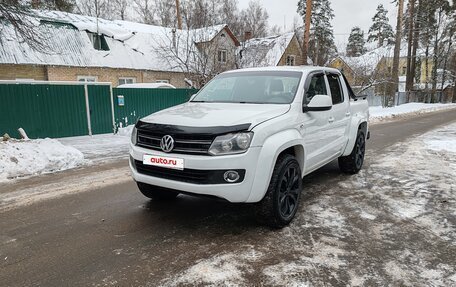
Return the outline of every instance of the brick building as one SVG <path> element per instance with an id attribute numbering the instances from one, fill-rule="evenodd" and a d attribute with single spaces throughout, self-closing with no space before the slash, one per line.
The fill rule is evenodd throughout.
<path id="1" fill-rule="evenodd" d="M 0 47 L 0 80 L 27 80 L 111 82 L 113 86 L 128 83 L 142 83 L 165 82 L 178 87 L 187 87 L 195 82 L 193 78 L 198 74 L 214 74 L 236 67 L 236 53 L 239 42 L 226 25 L 221 25 L 191 30 L 181 30 L 124 21 L 111 21 L 92 17 L 53 11 L 37 12 L 36 17 L 37 21 L 36 33 L 42 36 L 46 48 L 34 48 L 29 44 L 19 40 L 11 25 L 6 25 L 0 32 L 0 36 L 5 40 Z M 204 55 L 210 55 L 203 59 Z"/>

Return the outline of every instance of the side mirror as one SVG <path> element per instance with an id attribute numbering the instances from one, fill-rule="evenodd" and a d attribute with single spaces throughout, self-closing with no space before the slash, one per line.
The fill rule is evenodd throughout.
<path id="1" fill-rule="evenodd" d="M 303 112 L 316 111 L 326 111 L 331 109 L 332 107 L 332 100 L 329 96 L 325 95 L 315 95 L 307 106 L 303 106 Z"/>

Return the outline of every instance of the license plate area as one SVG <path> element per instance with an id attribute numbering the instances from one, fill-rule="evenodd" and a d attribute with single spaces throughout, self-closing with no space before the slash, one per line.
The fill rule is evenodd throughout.
<path id="1" fill-rule="evenodd" d="M 150 155 L 146 154 L 144 155 L 143 156 L 143 164 L 146 165 L 156 166 L 161 167 L 173 169 L 182 170 L 184 169 L 184 159 L 180 158 L 168 157 L 159 156 L 155 155 Z"/>

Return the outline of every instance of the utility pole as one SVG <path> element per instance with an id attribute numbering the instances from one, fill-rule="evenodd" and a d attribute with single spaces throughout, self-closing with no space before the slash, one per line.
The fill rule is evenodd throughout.
<path id="1" fill-rule="evenodd" d="M 398 90 L 399 80 L 399 65 L 401 45 L 401 41 L 402 33 L 401 33 L 403 25 L 403 18 L 404 0 L 398 0 L 399 3 L 398 8 L 397 24 L 396 29 L 396 34 L 394 54 L 391 81 L 389 92 L 389 99 L 394 106 L 395 103 L 395 94 Z"/>
<path id="2" fill-rule="evenodd" d="M 303 48 L 303 54 L 302 52 L 303 62 L 305 65 L 310 64 L 307 62 L 308 56 L 309 45 L 310 33 L 311 20 L 312 12 L 312 0 L 306 0 L 306 7 L 305 26 Z"/>
<path id="3" fill-rule="evenodd" d="M 176 11 L 177 21 L 178 29 L 182 30 L 182 21 L 180 13 L 180 1 L 178 0 L 176 0 Z"/>

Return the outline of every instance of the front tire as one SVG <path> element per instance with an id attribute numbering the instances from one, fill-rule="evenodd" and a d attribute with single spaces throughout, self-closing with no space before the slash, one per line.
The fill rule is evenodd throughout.
<path id="1" fill-rule="evenodd" d="M 356 141 L 352 151 L 350 155 L 346 156 L 339 157 L 338 161 L 340 170 L 345 173 L 354 174 L 358 173 L 361 169 L 364 162 L 365 150 L 365 141 L 366 139 L 365 134 L 362 130 L 358 130 Z"/>
<path id="2" fill-rule="evenodd" d="M 138 182 L 137 181 L 137 185 L 141 193 L 145 196 L 154 200 L 172 200 L 176 198 L 179 194 L 178 192 L 168 189 L 150 185 L 144 183 Z"/>
<path id="3" fill-rule="evenodd" d="M 290 223 L 294 217 L 298 208 L 301 195 L 302 183 L 301 169 L 295 157 L 288 154 L 286 154 L 279 157 L 275 166 L 268 189 L 262 201 L 257 204 L 257 216 L 260 221 L 273 228 L 282 228 Z"/>

